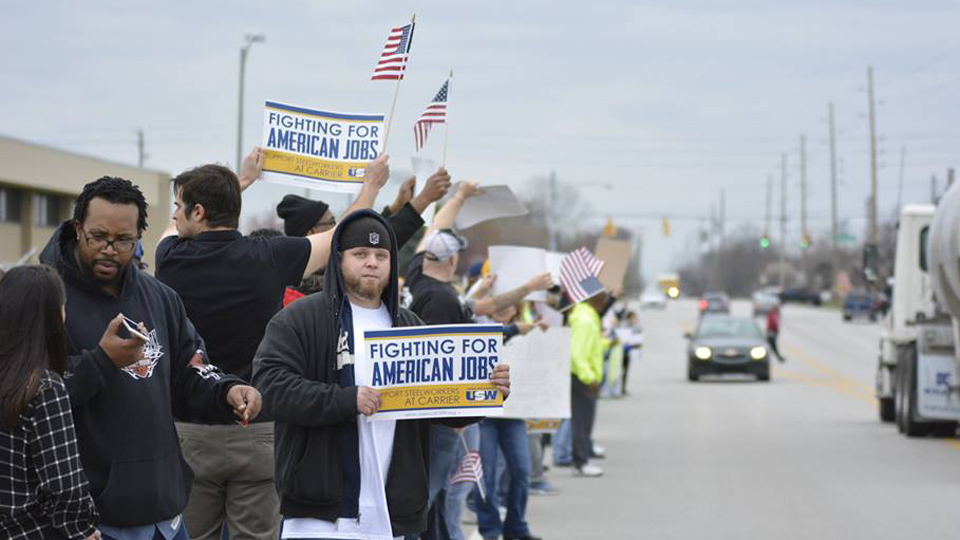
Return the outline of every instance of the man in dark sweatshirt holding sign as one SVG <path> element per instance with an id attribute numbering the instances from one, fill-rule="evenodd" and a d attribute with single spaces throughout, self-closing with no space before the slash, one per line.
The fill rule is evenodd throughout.
<path id="1" fill-rule="evenodd" d="M 373 388 L 356 386 L 353 359 L 363 331 L 423 324 L 412 312 L 399 307 L 397 240 L 386 220 L 374 211 L 360 210 L 344 218 L 335 231 L 322 292 L 295 302 L 272 319 L 255 357 L 253 383 L 264 393 L 264 406 L 276 423 L 276 477 L 284 520 L 281 538 L 387 539 L 423 531 L 426 527 L 430 446 L 429 420 L 380 420 L 368 423 L 361 415 L 369 416 L 378 411 L 380 396 Z M 500 363 L 490 379 L 506 396 L 509 392 L 509 367 Z M 442 419 L 443 424 L 463 426 L 478 419 Z"/>
<path id="2" fill-rule="evenodd" d="M 131 182 L 119 178 L 105 177 L 86 185 L 76 200 L 73 219 L 60 225 L 41 255 L 41 261 L 57 269 L 66 284 L 66 305 L 70 358 L 64 379 L 70 397 L 83 467 L 100 516 L 102 537 L 119 540 L 175 540 L 187 538 L 180 516 L 189 496 L 193 474 L 183 459 L 173 419 L 213 423 L 249 422 L 259 414 L 261 399 L 257 390 L 205 363 L 203 342 L 186 315 L 183 304 L 174 291 L 133 265 L 135 247 L 147 225 L 146 202 L 140 190 Z"/>

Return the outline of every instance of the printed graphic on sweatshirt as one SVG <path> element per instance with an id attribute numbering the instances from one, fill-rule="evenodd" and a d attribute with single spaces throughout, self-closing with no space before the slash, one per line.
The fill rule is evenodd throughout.
<path id="1" fill-rule="evenodd" d="M 196 370 L 201 378 L 208 379 L 219 380 L 220 378 L 217 367 L 211 364 L 205 364 L 203 361 L 203 352 L 201 349 L 197 349 L 189 362 L 190 367 Z"/>
<path id="2" fill-rule="evenodd" d="M 162 347 L 157 337 L 156 329 L 149 331 L 147 337 L 150 339 L 142 346 L 139 359 L 134 363 L 124 368 L 122 370 L 135 379 L 146 379 L 152 377 L 155 368 L 159 360 L 163 355 Z"/>

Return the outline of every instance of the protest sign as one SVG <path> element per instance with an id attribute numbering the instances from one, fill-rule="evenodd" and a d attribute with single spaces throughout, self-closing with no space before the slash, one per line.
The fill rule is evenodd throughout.
<path id="1" fill-rule="evenodd" d="M 612 239 L 608 237 L 600 237 L 597 242 L 595 251 L 596 257 L 606 262 L 598 277 L 599 281 L 609 290 L 622 287 L 631 253 L 631 245 L 629 241 Z"/>
<path id="2" fill-rule="evenodd" d="M 430 159 L 417 156 L 412 156 L 411 161 L 418 188 L 421 190 L 426 187 L 426 183 L 430 176 L 437 172 L 440 166 L 438 162 Z M 431 203 L 420 216 L 428 227 L 432 223 L 436 212 L 437 203 Z"/>
<path id="3" fill-rule="evenodd" d="M 466 199 L 455 219 L 455 224 L 458 229 L 467 229 L 485 221 L 507 217 L 526 215 L 529 211 L 519 200 L 508 186 L 502 185 L 482 186 L 480 193 Z M 453 186 L 442 202 L 446 202 L 456 194 L 459 184 Z"/>
<path id="4" fill-rule="evenodd" d="M 547 269 L 551 274 L 554 283 L 559 284 L 561 283 L 561 267 L 562 261 L 567 255 L 567 253 L 557 252 L 551 252 L 546 253 L 545 257 Z"/>
<path id="5" fill-rule="evenodd" d="M 497 276 L 493 286 L 492 295 L 498 295 L 513 290 L 525 284 L 534 277 L 547 271 L 546 266 L 546 253 L 543 249 L 537 248 L 513 246 L 489 246 L 488 251 L 491 272 Z M 546 301 L 546 295 L 544 291 L 537 291 L 527 295 L 526 299 L 533 301 Z"/>
<path id="6" fill-rule="evenodd" d="M 498 325 L 446 325 L 392 328 L 388 330 L 365 331 L 362 337 L 362 345 L 356 353 L 355 374 L 358 386 L 370 386 L 379 391 L 382 400 L 380 410 L 369 419 L 411 419 L 468 416 L 501 416 L 504 401 L 502 394 L 489 380 L 495 366 L 501 362 L 502 326 Z"/>
<path id="7" fill-rule="evenodd" d="M 526 426 L 528 434 L 556 433 L 559 429 L 561 421 L 560 419 L 525 419 Z"/>
<path id="8" fill-rule="evenodd" d="M 570 366 L 571 330 L 567 327 L 550 327 L 544 332 L 539 329 L 535 329 L 525 336 L 514 337 L 503 348 L 503 361 L 510 365 L 511 393 L 503 408 L 503 416 L 510 418 L 524 418 L 553 419 L 570 417 Z"/>
<path id="9" fill-rule="evenodd" d="M 379 155 L 384 115 L 335 113 L 267 101 L 265 106 L 263 135 L 264 163 L 262 177 L 265 181 L 302 188 L 308 188 L 338 192 L 359 192 L 362 185 L 365 167 Z"/>

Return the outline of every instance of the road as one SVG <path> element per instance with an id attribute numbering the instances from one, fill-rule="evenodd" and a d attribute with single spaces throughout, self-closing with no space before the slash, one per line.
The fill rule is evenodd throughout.
<path id="1" fill-rule="evenodd" d="M 647 347 L 641 365 L 632 370 L 627 398 L 601 401 L 595 439 L 608 450 L 608 458 L 600 462 L 607 474 L 599 479 L 574 478 L 569 469 L 551 469 L 548 476 L 563 492 L 553 497 L 531 497 L 527 514 L 534 533 L 548 540 L 571 539 L 860 539 L 956 538 L 960 525 L 960 444 L 955 440 L 907 439 L 879 422 L 872 387 L 879 334 L 878 324 L 843 324 L 837 311 L 789 306 L 783 311 L 781 345 L 788 362 L 774 366 L 772 383 L 730 378 L 694 383 L 686 381 L 684 332 L 694 329 L 696 304 L 686 301 L 670 305 L 666 311 L 643 313 Z M 747 314 L 748 304 L 735 302 L 734 313 Z"/>

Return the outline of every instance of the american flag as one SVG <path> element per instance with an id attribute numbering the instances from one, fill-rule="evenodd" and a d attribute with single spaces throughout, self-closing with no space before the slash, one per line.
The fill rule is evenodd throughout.
<path id="1" fill-rule="evenodd" d="M 605 263 L 596 257 L 584 246 L 567 255 L 561 262 L 561 270 L 560 274 L 561 284 L 573 303 L 581 302 L 601 292 L 605 288 L 597 278 Z"/>
<path id="2" fill-rule="evenodd" d="M 438 124 L 445 123 L 448 97 L 449 83 L 448 79 L 424 111 L 416 122 L 414 127 L 416 142 L 416 151 L 421 150 L 425 143 L 428 134 L 433 124 Z"/>
<path id="3" fill-rule="evenodd" d="M 469 482 L 476 483 L 480 491 L 482 499 L 485 499 L 483 484 L 483 470 L 481 457 L 478 451 L 469 451 L 464 456 L 457 469 L 450 480 L 451 484 L 464 483 Z"/>
<path id="4" fill-rule="evenodd" d="M 372 76 L 371 80 L 403 80 L 405 68 L 411 46 L 415 23 L 411 23 L 404 26 L 393 28 L 390 33 Z"/>

